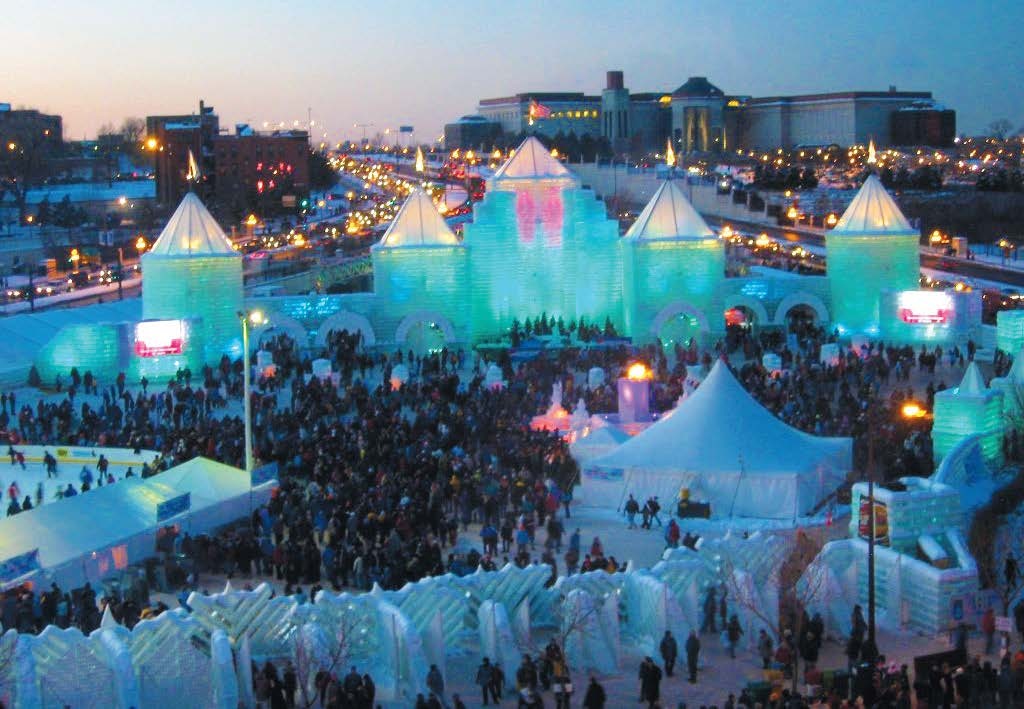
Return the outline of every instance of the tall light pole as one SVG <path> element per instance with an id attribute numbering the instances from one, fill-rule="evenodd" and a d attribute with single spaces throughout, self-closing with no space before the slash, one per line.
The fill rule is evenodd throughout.
<path id="1" fill-rule="evenodd" d="M 243 342 L 243 411 L 245 444 L 245 471 L 251 475 L 254 467 L 254 457 L 252 437 L 251 381 L 250 367 L 249 330 L 250 326 L 258 326 L 266 322 L 263 313 L 257 309 L 249 312 L 238 311 L 238 316 L 242 326 Z"/>

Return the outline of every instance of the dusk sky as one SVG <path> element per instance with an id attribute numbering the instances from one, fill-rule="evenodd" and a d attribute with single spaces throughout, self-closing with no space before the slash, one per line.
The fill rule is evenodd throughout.
<path id="1" fill-rule="evenodd" d="M 994 119 L 1007 117 L 1015 128 L 1024 124 L 1024 56 L 1018 35 L 1024 23 L 1024 3 L 935 0 L 884 2 L 826 2 L 738 0 L 733 2 L 561 0 L 505 2 L 334 1 L 186 0 L 159 2 L 12 0 L 6 3 L 0 53 L 3 65 L 0 101 L 64 115 L 65 138 L 92 137 L 103 123 L 119 124 L 124 117 L 195 111 L 200 97 L 217 108 L 223 128 L 238 122 L 304 122 L 311 106 L 318 139 L 325 130 L 332 141 L 362 134 L 352 123 L 372 123 L 369 133 L 410 123 L 421 141 L 436 139 L 444 123 L 475 110 L 477 99 L 527 91 L 564 90 L 600 93 L 606 69 L 624 69 L 627 87 L 635 91 L 671 91 L 692 75 L 703 75 L 728 93 L 758 96 L 849 90 L 927 90 L 958 113 L 958 131 L 979 133 Z"/>

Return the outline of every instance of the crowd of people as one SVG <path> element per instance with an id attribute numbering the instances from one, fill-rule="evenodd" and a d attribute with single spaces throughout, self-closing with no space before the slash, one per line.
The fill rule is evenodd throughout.
<path id="1" fill-rule="evenodd" d="M 716 357 L 744 360 L 737 373 L 743 385 L 760 401 L 789 424 L 820 435 L 864 435 L 874 406 L 892 407 L 909 398 L 930 404 L 935 392 L 956 381 L 952 367 L 962 363 L 963 353 L 885 347 L 875 344 L 822 365 L 817 354 L 832 337 L 812 328 L 801 331 L 796 350 L 780 349 L 785 375 L 761 367 L 762 346 L 749 338 L 738 341 L 740 357 L 723 346 L 700 354 L 692 343 L 678 346 L 670 358 L 660 346 L 634 348 L 616 341 L 557 351 L 515 364 L 506 353 L 498 357 L 506 386 L 485 387 L 483 362 L 468 363 L 466 352 L 444 350 L 430 355 L 369 353 L 357 333 L 332 332 L 324 352 L 342 386 L 312 376 L 311 360 L 282 335 L 263 343 L 274 355 L 275 373 L 259 373 L 252 399 L 255 450 L 259 460 L 278 464 L 280 485 L 269 502 L 244 523 L 217 534 L 174 538 L 170 551 L 191 561 L 183 580 L 194 589 L 204 573 L 283 581 L 286 593 L 313 600 L 319 588 L 367 590 L 375 584 L 390 590 L 427 576 L 535 562 L 551 564 L 552 584 L 559 573 L 625 569 L 596 537 L 586 546 L 571 521 L 569 502 L 578 471 L 561 436 L 529 427 L 530 416 L 545 411 L 554 382 L 562 383 L 567 403 L 582 399 L 590 412 L 612 412 L 616 399 L 612 380 L 594 388 L 579 384 L 593 366 L 615 375 L 636 359 L 653 371 L 652 408 L 670 409 L 684 392 L 689 367 L 708 368 Z M 30 403 L 5 395 L 0 410 L 0 424 L 13 443 L 100 445 L 158 450 L 162 459 L 143 476 L 200 454 L 235 466 L 243 464 L 242 421 L 227 405 L 242 395 L 242 366 L 226 358 L 198 375 L 183 370 L 170 382 L 129 387 L 121 376 L 110 386 L 74 377 L 59 400 L 51 396 Z M 101 599 L 89 587 L 73 592 L 9 593 L 3 602 L 2 625 L 33 633 L 48 623 L 94 630 L 106 606 L 125 626 L 163 610 L 135 589 Z M 892 418 L 879 431 L 891 466 L 903 473 L 929 467 L 927 435 Z M 362 706 L 373 680 L 368 675 L 357 685 L 350 675 L 322 678 L 324 706 Z M 289 701 L 289 670 L 263 667 L 256 692 L 271 704 Z M 662 523 L 658 498 L 646 498 L 625 510 L 648 528 Z M 808 660 L 806 639 L 781 641 L 764 663 L 787 665 L 785 653 Z M 556 664 L 546 654 L 534 662 L 540 690 L 559 684 Z M 910 391 L 909 372 L 917 367 L 933 380 L 924 392 Z M 604 706 L 596 679 L 583 691 L 585 707 Z M 738 624 L 721 619 L 733 653 L 739 643 Z M 668 546 L 680 544 L 680 527 L 670 518 L 665 532 Z M 603 329 L 586 325 L 588 340 L 599 340 Z M 398 367 L 406 369 L 409 379 L 394 380 Z M 561 327 L 545 321 L 540 332 Z M 731 704 L 745 706 L 742 693 Z M 523 336 L 538 332 L 534 322 Z M 682 641 L 688 657 L 693 643 Z"/>

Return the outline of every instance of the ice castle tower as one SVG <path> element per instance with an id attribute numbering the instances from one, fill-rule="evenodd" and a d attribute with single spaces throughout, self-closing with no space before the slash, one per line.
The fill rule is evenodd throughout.
<path id="1" fill-rule="evenodd" d="M 632 334 L 634 342 L 647 342 L 661 336 L 664 345 L 684 344 L 701 331 L 693 313 L 719 313 L 723 311 L 720 287 L 725 276 L 725 247 L 687 199 L 676 181 L 666 180 L 660 186 L 622 240 L 626 331 Z"/>
<path id="2" fill-rule="evenodd" d="M 604 205 L 534 137 L 527 138 L 489 181 L 485 198 L 475 206 L 473 223 L 465 226 L 465 243 L 468 248 L 473 286 L 472 320 L 473 338 L 505 332 L 514 319 L 533 318 L 544 314 L 569 320 L 584 317 L 590 322 L 602 323 L 608 317 L 621 328 L 622 278 L 618 249 L 618 225 L 606 216 Z"/>
<path id="3" fill-rule="evenodd" d="M 204 364 L 216 364 L 223 354 L 238 355 L 241 351 L 241 331 L 237 313 L 243 309 L 243 272 L 242 257 L 197 196 L 190 192 L 183 199 L 149 252 L 142 255 L 143 281 L 143 320 L 182 320 L 185 324 L 185 341 L 181 355 L 174 358 L 177 362 L 162 362 L 162 357 L 147 358 L 138 365 L 141 373 L 173 373 L 176 369 L 188 367 L 195 371 Z"/>
<path id="4" fill-rule="evenodd" d="M 883 290 L 899 291 L 917 289 L 919 285 L 919 232 L 913 229 L 875 174 L 870 174 L 834 229 L 826 235 L 827 264 L 833 312 L 832 319 L 841 334 L 878 334 L 880 323 L 880 295 Z"/>
<path id="5" fill-rule="evenodd" d="M 397 332 L 396 343 L 422 352 L 440 348 L 448 338 L 467 342 L 469 278 L 466 250 L 448 226 L 429 196 L 417 187 L 405 201 L 379 242 L 371 247 L 375 294 L 389 306 L 380 316 L 387 319 L 385 330 Z M 444 326 L 451 326 L 455 332 L 444 333 Z"/>
<path id="6" fill-rule="evenodd" d="M 1002 447 L 1004 428 L 1003 391 L 987 388 L 976 362 L 971 362 L 965 372 L 962 382 L 958 387 L 936 393 L 934 408 L 934 420 L 932 433 L 934 458 L 937 465 L 960 441 L 972 435 L 979 435 L 981 448 L 986 461 L 991 465 L 999 466 L 1002 462 Z"/>

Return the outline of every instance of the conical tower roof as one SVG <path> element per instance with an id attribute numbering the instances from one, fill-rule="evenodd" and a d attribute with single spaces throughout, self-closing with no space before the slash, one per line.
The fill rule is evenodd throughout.
<path id="1" fill-rule="evenodd" d="M 213 256 L 240 256 L 233 248 L 232 243 L 197 196 L 190 192 L 184 197 L 150 250 L 146 255 L 175 257 L 192 256 L 196 257 Z"/>
<path id="2" fill-rule="evenodd" d="M 854 235 L 917 234 L 875 174 L 870 174 L 830 234 L 838 235 Z"/>
<path id="3" fill-rule="evenodd" d="M 986 391 L 986 386 L 982 375 L 976 363 L 972 361 L 968 366 L 957 392 L 960 395 L 965 395 L 969 396 L 976 395 L 983 395 Z"/>
<path id="4" fill-rule="evenodd" d="M 423 190 L 416 188 L 405 201 L 381 239 L 373 248 L 386 248 L 444 246 L 459 246 L 459 241 L 449 227 L 431 199 Z"/>
<path id="5" fill-rule="evenodd" d="M 524 140 L 511 157 L 495 172 L 493 179 L 520 179 L 543 178 L 572 177 L 570 171 L 552 155 L 536 137 L 530 136 Z"/>
<path id="6" fill-rule="evenodd" d="M 676 181 L 666 180 L 660 186 L 626 234 L 624 238 L 632 241 L 702 239 L 715 238 L 715 234 L 685 196 Z"/>

